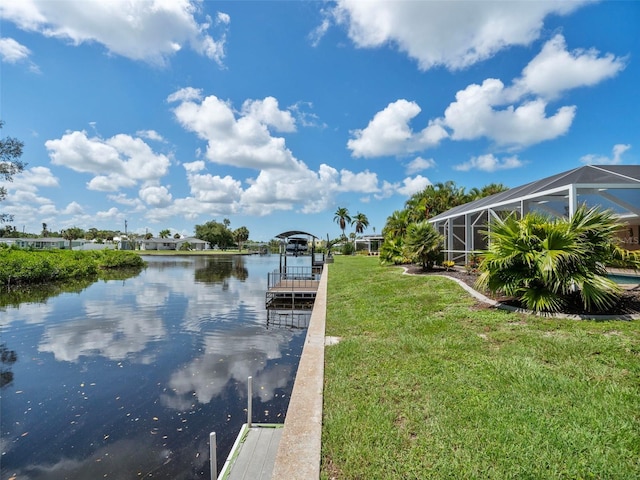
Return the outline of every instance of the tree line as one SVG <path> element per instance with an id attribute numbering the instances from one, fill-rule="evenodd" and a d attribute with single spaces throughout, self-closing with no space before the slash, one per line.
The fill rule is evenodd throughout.
<path id="1" fill-rule="evenodd" d="M 437 260 L 442 241 L 441 236 L 427 220 L 457 206 L 507 190 L 507 186 L 497 183 L 492 183 L 480 188 L 473 188 L 467 191 L 465 187 L 457 186 L 454 180 L 430 185 L 421 191 L 414 194 L 406 201 L 403 209 L 394 211 L 387 219 L 382 232 L 384 239 L 380 251 L 380 256 L 383 263 L 397 264 L 408 263 L 414 261 L 428 268 Z"/>
<path id="2" fill-rule="evenodd" d="M 204 224 L 195 226 L 195 237 L 209 243 L 210 248 L 218 248 L 222 250 L 226 250 L 236 244 L 241 252 L 243 244 L 249 239 L 249 231 L 246 226 L 242 226 L 234 230 L 230 230 L 230 220 L 226 218 L 221 222 L 213 220 Z"/>

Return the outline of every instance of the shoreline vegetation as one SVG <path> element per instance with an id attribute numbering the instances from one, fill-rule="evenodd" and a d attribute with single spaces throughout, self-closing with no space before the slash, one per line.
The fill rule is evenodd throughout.
<path id="1" fill-rule="evenodd" d="M 329 272 L 326 336 L 341 337 L 337 344 L 326 348 L 322 443 L 322 479 L 394 478 L 640 478 L 640 418 L 636 407 L 640 402 L 640 322 L 555 319 L 494 309 L 481 304 L 450 279 L 429 275 L 404 275 L 401 267 L 381 266 L 374 257 L 337 257 Z"/>
<path id="2" fill-rule="evenodd" d="M 138 255 L 132 252 L 114 250 L 76 251 L 55 249 L 51 250 L 27 250 L 11 247 L 2 247 L 0 251 L 0 286 L 8 289 L 33 285 L 38 285 L 63 281 L 97 277 L 113 277 L 116 272 L 124 272 L 128 278 L 132 269 L 138 272 L 145 266 L 144 260 Z"/>

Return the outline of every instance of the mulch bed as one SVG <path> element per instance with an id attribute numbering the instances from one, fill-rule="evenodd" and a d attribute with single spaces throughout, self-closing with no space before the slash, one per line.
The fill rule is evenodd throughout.
<path id="1" fill-rule="evenodd" d="M 622 293 L 616 306 L 608 311 L 600 312 L 589 312 L 585 311 L 580 302 L 576 301 L 569 305 L 563 313 L 569 314 L 586 315 L 590 314 L 607 315 L 635 315 L 640 314 L 640 289 L 636 287 L 635 289 L 625 290 Z M 478 275 L 458 269 L 448 271 L 443 268 L 435 268 L 431 270 L 424 270 L 421 266 L 413 265 L 404 265 L 407 274 L 416 275 L 444 275 L 452 277 L 462 281 L 476 290 L 475 283 Z M 525 308 L 519 301 L 513 298 L 493 295 L 489 292 L 480 292 L 487 297 L 505 304 L 519 308 Z"/>

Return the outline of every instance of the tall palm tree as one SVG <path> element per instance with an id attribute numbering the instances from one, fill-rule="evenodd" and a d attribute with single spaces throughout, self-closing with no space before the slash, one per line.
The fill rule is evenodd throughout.
<path id="1" fill-rule="evenodd" d="M 406 210 L 397 210 L 393 212 L 391 216 L 388 217 L 382 232 L 383 236 L 395 238 L 404 238 L 409 223 L 409 211 L 405 209 Z"/>
<path id="2" fill-rule="evenodd" d="M 163 238 L 168 238 L 170 235 L 170 230 L 168 229 L 164 229 L 159 232 L 159 234 L 160 238 L 165 239 Z"/>
<path id="3" fill-rule="evenodd" d="M 355 234 L 362 234 L 367 227 L 369 226 L 369 222 L 367 217 L 365 214 L 358 212 L 353 218 L 351 222 L 352 225 L 355 224 Z"/>
<path id="4" fill-rule="evenodd" d="M 334 220 L 340 227 L 342 231 L 342 237 L 347 238 L 344 232 L 347 224 L 351 224 L 352 220 L 348 212 L 348 209 L 343 207 L 339 207 L 334 215 Z"/>

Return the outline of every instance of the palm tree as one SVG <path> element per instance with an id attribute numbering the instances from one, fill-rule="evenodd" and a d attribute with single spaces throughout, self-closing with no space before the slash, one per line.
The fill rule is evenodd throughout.
<path id="1" fill-rule="evenodd" d="M 367 227 L 369 226 L 369 222 L 367 217 L 365 214 L 358 212 L 353 218 L 351 222 L 352 225 L 355 224 L 355 234 L 362 234 Z"/>
<path id="2" fill-rule="evenodd" d="M 238 245 L 240 251 L 242 251 L 242 247 L 243 243 L 247 241 L 249 237 L 249 230 L 244 226 L 242 226 L 232 232 L 232 233 L 234 240 Z"/>
<path id="3" fill-rule="evenodd" d="M 448 181 L 444 183 L 440 182 L 432 185 L 428 185 L 425 189 L 411 196 L 405 203 L 405 208 L 410 211 L 409 218 L 411 222 L 417 222 L 428 219 L 445 211 L 451 208 L 462 204 L 468 201 L 464 187 L 457 187 L 454 181 Z"/>
<path id="4" fill-rule="evenodd" d="M 485 185 L 481 190 L 481 197 L 485 197 L 508 190 L 508 187 L 500 183 L 490 183 L 492 184 Z"/>
<path id="5" fill-rule="evenodd" d="M 538 212 L 530 213 L 520 220 L 510 217 L 506 219 L 493 221 L 488 232 L 489 246 L 480 265 L 481 274 L 477 286 L 519 298 L 527 308 L 537 311 L 561 311 L 574 300 L 581 302 L 586 311 L 602 311 L 616 304 L 620 291 L 619 286 L 606 276 L 606 265 L 614 262 L 635 268 L 640 267 L 640 254 L 622 249 L 616 245 L 616 233 L 621 227 L 612 213 L 594 208 L 589 209 L 583 205 L 575 213 L 571 219 L 551 219 Z"/>
<path id="6" fill-rule="evenodd" d="M 443 244 L 443 238 L 433 226 L 427 220 L 410 224 L 407 229 L 405 245 L 407 255 L 412 261 L 421 263 L 424 269 L 431 269 L 439 257 Z"/>
<path id="7" fill-rule="evenodd" d="M 61 235 L 64 239 L 69 240 L 69 249 L 72 249 L 72 241 L 76 239 L 83 238 L 84 236 L 84 231 L 77 227 L 72 227 L 61 231 Z"/>
<path id="8" fill-rule="evenodd" d="M 335 213 L 334 220 L 337 224 L 338 223 L 342 231 L 342 237 L 347 238 L 344 232 L 346 227 L 347 223 L 351 224 L 352 220 L 348 212 L 348 209 L 343 207 L 339 207 Z"/>
<path id="9" fill-rule="evenodd" d="M 404 238 L 409 222 L 409 211 L 405 209 L 406 210 L 397 210 L 393 212 L 391 216 L 388 217 L 384 228 L 383 229 L 382 233 L 385 238 L 389 237 Z"/>
<path id="10" fill-rule="evenodd" d="M 170 235 L 170 230 L 168 229 L 164 229 L 159 232 L 160 239 L 161 238 L 168 238 Z"/>
<path id="11" fill-rule="evenodd" d="M 401 264 L 406 263 L 410 260 L 405 255 L 404 241 L 403 237 L 397 237 L 387 236 L 384 240 L 380 248 L 380 262 L 383 264 Z"/>

